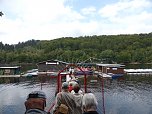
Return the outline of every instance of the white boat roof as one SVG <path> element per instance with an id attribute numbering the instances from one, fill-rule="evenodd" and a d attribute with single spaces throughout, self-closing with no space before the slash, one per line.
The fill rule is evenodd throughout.
<path id="1" fill-rule="evenodd" d="M 126 65 L 116 64 L 97 64 L 97 66 L 101 66 L 108 67 L 124 67 Z"/>

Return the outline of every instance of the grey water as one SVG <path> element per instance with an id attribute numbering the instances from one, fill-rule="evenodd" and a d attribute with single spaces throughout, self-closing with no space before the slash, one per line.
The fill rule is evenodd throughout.
<path id="1" fill-rule="evenodd" d="M 108 114 L 152 114 L 152 76 L 139 76 L 132 75 L 134 76 L 128 76 L 126 75 L 121 78 L 113 80 L 111 79 L 105 79 L 104 82 L 104 99 L 105 113 Z M 32 78 L 0 78 L 0 114 L 24 114 L 25 110 L 24 101 L 25 103 L 28 94 L 33 91 L 42 91 L 46 94 L 47 98 L 47 105 L 46 110 L 48 110 L 51 105 L 54 101 L 55 100 L 56 82 L 56 78 L 45 77 L 34 77 Z M 97 83 L 91 85 L 90 83 L 89 85 L 89 80 L 87 80 L 88 91 L 93 92 L 96 96 L 98 100 L 98 113 L 102 114 L 103 110 L 103 106 L 102 91 L 101 82 L 99 79 Z"/>
<path id="2" fill-rule="evenodd" d="M 56 84 L 56 80 L 44 77 L 42 78 L 36 77 L 33 77 L 29 78 L 0 78 L 1 82 L 0 87 L 0 114 L 24 114 L 25 110 L 24 102 L 26 101 L 28 94 L 32 92 L 33 91 L 42 91 L 46 94 L 47 98 L 47 104 L 46 111 L 48 107 L 49 109 L 49 105 L 53 102 L 55 98 Z"/>

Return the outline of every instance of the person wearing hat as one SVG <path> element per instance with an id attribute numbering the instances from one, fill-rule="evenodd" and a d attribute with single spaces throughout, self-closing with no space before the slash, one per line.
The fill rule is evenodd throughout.
<path id="1" fill-rule="evenodd" d="M 68 108 L 68 114 L 75 114 L 74 111 L 74 110 L 76 107 L 77 106 L 75 100 L 74 95 L 70 93 L 68 89 L 69 87 L 69 86 L 68 82 L 63 82 L 62 85 L 62 91 L 57 94 L 56 96 L 55 105 L 53 109 L 53 114 L 55 114 L 55 113 L 59 108 L 61 104 L 63 104 L 67 106 Z"/>

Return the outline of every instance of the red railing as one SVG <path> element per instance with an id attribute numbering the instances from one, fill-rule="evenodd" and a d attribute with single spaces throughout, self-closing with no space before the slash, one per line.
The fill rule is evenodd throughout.
<path id="1" fill-rule="evenodd" d="M 61 78 L 62 80 L 61 76 L 62 78 L 61 73 L 63 72 L 67 69 L 73 66 L 73 67 L 77 67 L 84 75 L 84 83 L 85 93 L 87 93 L 87 81 L 86 74 L 81 68 L 74 64 L 69 64 L 68 66 L 63 69 L 64 70 L 59 71 L 58 76 L 58 82 L 57 80 L 58 84 L 57 83 L 58 87 L 57 92 L 60 92 L 61 90 Z"/>
<path id="2" fill-rule="evenodd" d="M 69 64 L 68 66 L 61 70 L 59 72 L 57 76 L 57 93 L 60 92 L 61 92 L 62 76 L 61 73 L 65 71 L 69 68 L 71 67 L 75 67 L 79 69 L 84 75 L 84 90 L 86 94 L 87 92 L 87 80 L 86 73 L 78 66 L 74 64 Z M 55 100 L 51 105 L 47 112 L 50 112 L 55 104 Z"/>

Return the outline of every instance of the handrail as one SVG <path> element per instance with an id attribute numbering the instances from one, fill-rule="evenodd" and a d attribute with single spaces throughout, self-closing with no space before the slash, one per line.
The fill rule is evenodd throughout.
<path id="1" fill-rule="evenodd" d="M 85 89 L 85 93 L 87 93 L 87 84 L 86 73 L 78 66 L 74 64 L 69 64 L 68 66 L 63 69 L 59 71 L 58 76 L 58 88 L 57 92 L 60 92 L 61 90 L 61 75 L 60 74 L 70 67 L 72 66 L 77 67 L 81 72 L 82 70 L 82 72 L 84 75 L 84 83 Z"/>
<path id="2" fill-rule="evenodd" d="M 83 72 L 84 76 L 84 81 L 85 89 L 85 93 L 87 93 L 87 83 L 86 74 L 81 68 L 74 64 L 69 64 L 68 66 L 61 70 L 59 72 L 57 76 L 59 76 L 57 78 L 57 82 L 58 86 L 57 89 L 57 93 L 60 92 L 61 92 L 61 75 L 60 74 L 70 67 L 72 66 L 76 67 L 81 71 Z M 55 100 L 51 105 L 48 111 L 47 110 L 48 114 L 52 109 L 55 104 Z"/>
<path id="3" fill-rule="evenodd" d="M 104 99 L 105 101 L 104 96 L 104 78 L 102 77 L 101 81 L 102 85 L 101 83 L 102 87 L 102 103 L 103 101 L 102 106 L 103 110 L 103 114 L 105 114 L 105 104 Z"/>

